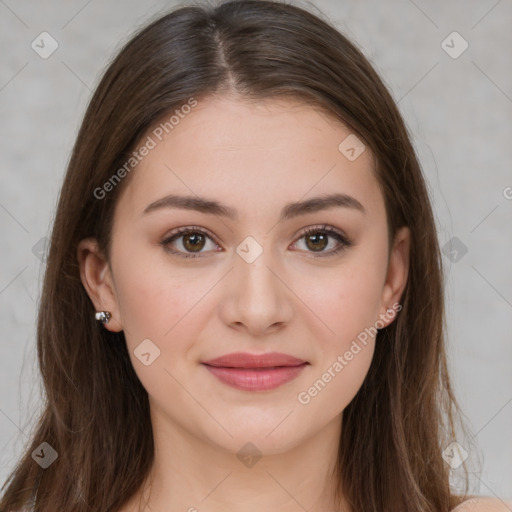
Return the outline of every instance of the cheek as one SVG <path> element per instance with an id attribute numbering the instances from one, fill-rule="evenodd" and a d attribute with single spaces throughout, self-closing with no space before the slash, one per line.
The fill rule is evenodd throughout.
<path id="1" fill-rule="evenodd" d="M 186 280 L 182 274 L 175 272 L 167 273 L 165 265 L 154 265 L 141 272 L 141 266 L 137 264 L 139 260 L 134 252 L 133 257 L 119 263 L 116 276 L 120 284 L 117 288 L 118 299 L 126 342 L 132 365 L 143 386 L 158 403 L 166 403 L 171 395 L 178 403 L 184 403 L 189 399 L 178 382 L 186 382 L 190 351 L 204 327 L 202 320 L 207 317 L 203 309 L 204 305 L 201 299 L 212 286 L 211 279 L 194 279 L 192 284 L 190 276 Z"/>
<path id="2" fill-rule="evenodd" d="M 314 425 L 317 421 L 327 423 L 336 417 L 347 407 L 357 394 L 368 372 L 374 351 L 374 340 L 362 344 L 356 340 L 354 344 L 349 344 L 346 351 L 340 351 L 333 355 L 307 385 L 296 397 L 304 413 L 304 417 Z M 350 360 L 346 357 L 350 353 Z"/>
<path id="3" fill-rule="evenodd" d="M 189 320 L 193 317 L 197 320 L 196 310 L 202 298 L 211 287 L 213 275 L 204 279 L 195 278 L 191 281 L 190 271 L 185 271 L 166 265 L 161 256 L 153 259 L 150 251 L 138 250 L 132 247 L 129 253 L 131 258 L 118 257 L 115 266 L 116 290 L 121 318 L 128 345 L 132 351 L 143 339 L 150 339 L 162 350 L 174 349 L 176 339 L 186 339 L 175 334 L 186 328 L 193 329 L 195 324 Z"/>
<path id="4" fill-rule="evenodd" d="M 382 273 L 376 269 L 372 271 L 365 267 L 349 266 L 332 276 L 327 292 L 315 294 L 316 299 L 311 308 L 319 312 L 326 327 L 325 334 L 315 339 L 316 349 L 316 358 L 313 371 L 305 387 L 301 389 L 297 399 L 307 414 L 312 423 L 319 420 L 326 422 L 335 417 L 351 402 L 359 390 L 368 372 L 374 353 L 376 329 L 375 324 L 379 317 L 380 293 L 382 289 Z"/>
<path id="5" fill-rule="evenodd" d="M 385 262 L 372 262 L 371 265 L 363 255 L 354 254 L 351 258 L 335 269 L 328 273 L 314 275 L 310 272 L 300 277 L 301 289 L 301 296 L 305 297 L 306 306 L 320 319 L 325 328 L 322 337 L 328 346 L 323 348 L 329 352 L 333 349 L 340 350 L 363 330 L 374 325 L 379 316 L 381 298 L 385 276 Z M 333 347 L 330 351 L 329 346 Z"/>

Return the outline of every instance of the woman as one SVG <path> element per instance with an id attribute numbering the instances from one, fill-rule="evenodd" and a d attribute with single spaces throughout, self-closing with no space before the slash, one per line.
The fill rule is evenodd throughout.
<path id="1" fill-rule="evenodd" d="M 362 54 L 330 24 L 299 8 L 279 3 L 247 0 L 222 3 L 217 7 L 184 7 L 162 17 L 135 35 L 110 65 L 93 96 L 77 138 L 61 193 L 53 231 L 38 321 L 38 356 L 48 401 L 30 446 L 8 481 L 0 509 L 50 511 L 237 511 L 392 511 L 508 510 L 501 500 L 475 499 L 450 487 L 447 448 L 456 459 L 455 422 L 459 410 L 450 385 L 444 349 L 442 268 L 432 212 L 421 171 L 402 119 L 385 86 Z"/>

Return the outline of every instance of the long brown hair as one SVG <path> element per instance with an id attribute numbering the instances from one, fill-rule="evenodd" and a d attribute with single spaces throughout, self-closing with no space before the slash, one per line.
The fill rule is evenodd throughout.
<path id="1" fill-rule="evenodd" d="M 167 113 L 174 111 L 193 97 L 197 100 L 229 90 L 257 100 L 289 96 L 296 97 L 341 120 L 363 139 L 377 159 L 376 175 L 384 196 L 391 236 L 402 226 L 409 226 L 412 236 L 408 282 L 401 300 L 403 308 L 395 321 L 381 331 L 369 372 L 360 390 L 343 412 L 343 432 L 338 453 L 338 487 L 354 511 L 448 512 L 461 500 L 450 487 L 450 474 L 441 452 L 456 436 L 456 419 L 462 418 L 447 372 L 442 265 L 434 220 L 424 179 L 406 128 L 390 93 L 365 57 L 350 41 L 320 16 L 301 8 L 278 2 L 251 0 L 234 0 L 214 6 L 184 6 L 149 23 L 128 42 L 107 69 L 90 102 L 72 152 L 56 212 L 38 318 L 37 335 L 38 360 L 44 385 L 45 405 L 28 448 L 5 485 L 0 510 L 18 510 L 32 500 L 36 511 L 118 511 L 141 487 L 151 468 L 154 449 L 147 394 L 131 366 L 123 333 L 113 333 L 97 326 L 93 306 L 81 282 L 76 250 L 80 240 L 94 236 L 108 257 L 113 214 L 118 196 L 128 178 L 99 200 L 95 192 L 123 165 L 149 129 Z M 58 453 L 57 461 L 43 470 L 30 455 L 45 441 Z"/>

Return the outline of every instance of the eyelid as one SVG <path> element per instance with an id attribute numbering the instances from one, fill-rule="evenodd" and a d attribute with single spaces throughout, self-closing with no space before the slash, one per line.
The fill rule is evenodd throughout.
<path id="1" fill-rule="evenodd" d="M 173 230 L 164 237 L 164 241 L 168 240 L 181 234 L 186 234 L 192 232 L 198 232 L 208 236 L 217 244 L 219 245 L 219 242 L 216 236 L 212 232 L 207 229 L 200 226 L 192 225 L 188 225 L 177 228 Z"/>
<path id="2" fill-rule="evenodd" d="M 349 238 L 344 231 L 328 224 L 320 224 L 318 225 L 308 226 L 304 228 L 300 231 L 300 235 L 297 235 L 297 239 L 299 239 L 305 235 L 314 233 L 319 232 L 325 232 L 329 234 L 336 234 L 343 238 L 347 244 L 351 243 Z"/>

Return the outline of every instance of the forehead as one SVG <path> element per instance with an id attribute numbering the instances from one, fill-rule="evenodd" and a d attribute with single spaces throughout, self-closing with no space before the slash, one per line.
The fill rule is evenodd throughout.
<path id="1" fill-rule="evenodd" d="M 383 201 L 374 172 L 374 158 L 369 148 L 365 147 L 349 127 L 314 106 L 292 99 L 272 99 L 255 101 L 233 96 L 213 96 L 200 101 L 193 108 L 184 110 L 179 115 L 167 114 L 148 131 L 141 141 L 152 147 L 134 169 L 120 202 L 128 206 L 131 212 L 142 212 L 148 203 L 169 193 L 206 196 L 235 206 L 243 216 L 265 208 L 281 207 L 284 203 L 315 195 L 338 192 L 356 196 L 370 210 L 383 210 Z"/>

